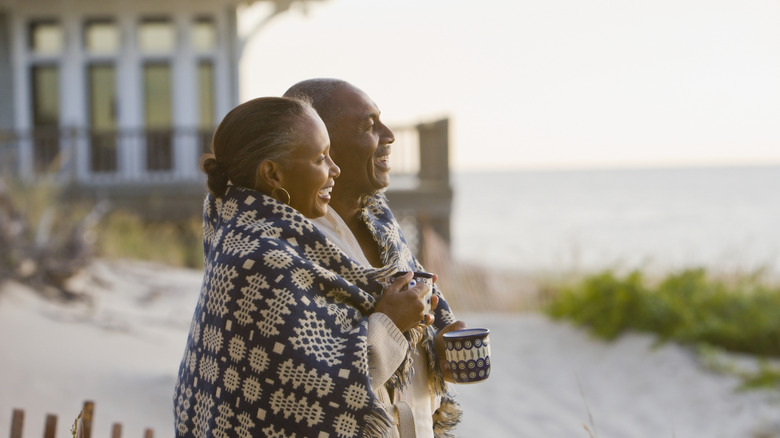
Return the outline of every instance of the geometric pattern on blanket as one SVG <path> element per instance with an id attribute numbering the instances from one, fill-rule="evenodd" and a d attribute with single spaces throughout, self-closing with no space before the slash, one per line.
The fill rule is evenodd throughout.
<path id="1" fill-rule="evenodd" d="M 382 193 L 365 198 L 362 218 L 379 243 L 385 268 L 379 269 L 364 266 L 349 258 L 296 210 L 256 191 L 230 186 L 222 199 L 207 195 L 204 205 L 204 279 L 191 326 L 174 393 L 174 408 L 176 437 L 384 437 L 391 433 L 391 415 L 371 390 L 368 365 L 367 320 L 381 294 L 383 281 L 398 270 L 423 269 L 414 257 Z M 447 437 L 460 419 L 460 408 L 448 392 L 436 364 L 433 337 L 443 327 L 455 320 L 438 286 L 433 289 L 440 299 L 434 324 L 423 332 L 435 392 L 442 396 L 442 406 L 433 419 L 437 437 Z M 399 388 L 408 383 L 412 371 L 410 354 L 388 384 Z"/>
<path id="2" fill-rule="evenodd" d="M 196 437 L 340 437 L 386 436 L 390 431 L 391 417 L 371 390 L 368 370 L 367 319 L 382 292 L 382 281 L 398 269 L 392 265 L 382 269 L 361 266 L 328 241 L 311 223 L 294 209 L 256 191 L 230 187 L 224 197 L 217 199 L 209 195 L 204 203 L 204 279 L 194 314 L 174 394 L 176 436 Z"/>

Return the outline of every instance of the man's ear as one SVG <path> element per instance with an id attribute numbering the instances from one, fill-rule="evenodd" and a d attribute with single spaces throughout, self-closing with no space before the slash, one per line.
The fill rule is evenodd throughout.
<path id="1" fill-rule="evenodd" d="M 261 188 L 266 190 L 270 193 L 271 190 L 282 187 L 282 177 L 279 164 L 271 160 L 263 160 L 258 166 L 256 171 L 255 182 L 256 188 L 260 189 Z"/>

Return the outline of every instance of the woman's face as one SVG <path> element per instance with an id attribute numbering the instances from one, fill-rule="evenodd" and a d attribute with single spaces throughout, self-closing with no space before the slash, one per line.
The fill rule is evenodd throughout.
<path id="1" fill-rule="evenodd" d="M 290 193 L 290 205 L 308 218 L 317 218 L 326 214 L 334 181 L 340 174 L 340 170 L 329 156 L 330 142 L 324 122 L 312 111 L 300 119 L 297 129 L 300 141 L 290 155 L 284 168 L 280 170 L 282 187 Z"/>

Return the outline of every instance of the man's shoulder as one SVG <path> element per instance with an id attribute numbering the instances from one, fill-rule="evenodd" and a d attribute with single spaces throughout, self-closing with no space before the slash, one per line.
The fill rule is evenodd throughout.
<path id="1" fill-rule="evenodd" d="M 380 191 L 366 197 L 364 205 L 374 217 L 382 221 L 393 220 L 394 216 L 389 204 L 389 201 L 384 191 Z"/>

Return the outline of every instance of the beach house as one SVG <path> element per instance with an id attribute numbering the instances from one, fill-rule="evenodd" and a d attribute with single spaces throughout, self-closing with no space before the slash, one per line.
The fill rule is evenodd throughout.
<path id="1" fill-rule="evenodd" d="M 114 206 L 125 207 L 154 218 L 197 214 L 205 188 L 196 164 L 201 154 L 208 149 L 214 127 L 229 110 L 239 103 L 239 63 L 245 43 L 266 21 L 281 13 L 295 13 L 292 0 L 0 0 L 0 171 L 24 181 L 53 180 L 76 196 L 109 199 Z M 449 234 L 449 211 L 452 195 L 449 183 L 447 121 L 443 120 L 399 129 L 398 137 L 412 138 L 411 152 L 397 153 L 399 172 L 413 174 L 415 182 L 390 194 L 400 211 L 419 211 L 447 238 Z M 243 8 L 262 7 L 264 14 L 245 31 L 239 33 L 238 18 Z"/>

